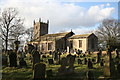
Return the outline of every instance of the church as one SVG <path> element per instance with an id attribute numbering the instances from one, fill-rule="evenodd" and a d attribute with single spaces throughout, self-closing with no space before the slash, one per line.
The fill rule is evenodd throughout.
<path id="1" fill-rule="evenodd" d="M 71 32 L 58 33 L 52 34 L 48 34 L 49 21 L 48 20 L 45 24 L 45 22 L 41 22 L 41 20 L 40 18 L 38 22 L 35 22 L 34 20 L 34 30 L 33 34 L 34 36 L 31 42 L 29 43 L 35 46 L 37 50 L 39 50 L 41 52 L 48 52 L 53 51 L 51 52 L 59 50 L 60 51 L 64 51 L 66 50 L 68 52 L 75 50 L 79 50 L 77 49 L 84 51 L 82 52 L 91 51 L 97 51 L 98 49 L 98 40 L 97 36 L 93 33 L 87 34 L 77 35 L 76 36 L 74 32 L 70 31 Z"/>

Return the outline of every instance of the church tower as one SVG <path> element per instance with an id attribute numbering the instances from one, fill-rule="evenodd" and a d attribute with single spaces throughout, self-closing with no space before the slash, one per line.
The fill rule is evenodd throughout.
<path id="1" fill-rule="evenodd" d="M 47 23 L 41 22 L 41 18 L 39 18 L 39 22 L 35 22 L 35 19 L 34 22 L 34 34 L 33 32 L 34 36 L 34 39 L 38 39 L 37 38 L 46 34 L 48 34 L 48 30 L 49 20 L 47 20 Z"/>

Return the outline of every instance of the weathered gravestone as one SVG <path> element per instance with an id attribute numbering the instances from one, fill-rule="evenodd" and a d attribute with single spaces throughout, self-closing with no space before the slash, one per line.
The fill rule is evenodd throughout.
<path id="1" fill-rule="evenodd" d="M 104 76 L 110 78 L 110 77 L 113 78 L 115 77 L 115 64 L 112 58 L 111 51 L 109 47 L 108 46 L 107 52 L 107 56 L 106 54 L 105 61 L 104 72 Z"/>
<path id="2" fill-rule="evenodd" d="M 65 75 L 67 72 L 67 67 L 66 69 L 67 64 L 67 60 L 64 56 L 64 58 L 62 58 L 60 64 L 61 62 L 61 65 L 59 69 L 58 70 L 58 74 L 61 75 Z"/>
<path id="3" fill-rule="evenodd" d="M 48 62 L 51 66 L 51 64 L 55 64 L 54 63 L 53 59 L 48 59 Z"/>
<path id="4" fill-rule="evenodd" d="M 26 62 L 22 57 L 19 62 L 20 67 L 22 68 L 23 67 L 27 67 L 27 63 Z"/>
<path id="5" fill-rule="evenodd" d="M 91 60 L 92 59 L 88 59 L 88 65 L 87 65 L 89 69 L 92 69 L 93 68 L 93 64 Z"/>
<path id="6" fill-rule="evenodd" d="M 11 50 L 9 52 L 9 57 L 10 67 L 17 67 L 17 57 L 16 53 Z"/>
<path id="7" fill-rule="evenodd" d="M 32 66 L 34 70 L 34 66 L 35 64 L 40 62 L 40 55 L 38 51 L 34 50 L 32 53 L 34 54 L 32 54 L 33 60 L 33 65 Z"/>
<path id="8" fill-rule="evenodd" d="M 87 75 L 87 80 L 95 80 L 94 75 L 92 71 L 88 71 L 86 77 Z"/>
<path id="9" fill-rule="evenodd" d="M 8 59 L 6 55 L 4 54 L 2 54 L 2 66 L 8 66 Z"/>
<path id="10" fill-rule="evenodd" d="M 80 59 L 78 59 L 78 64 L 82 64 L 82 60 Z"/>
<path id="11" fill-rule="evenodd" d="M 45 80 L 46 65 L 43 63 L 36 63 L 34 67 L 33 75 L 34 79 L 35 80 Z"/>
<path id="12" fill-rule="evenodd" d="M 71 56 L 69 60 L 69 64 L 67 65 L 69 65 L 68 69 L 68 73 L 73 73 L 74 72 L 74 68 L 75 56 Z"/>

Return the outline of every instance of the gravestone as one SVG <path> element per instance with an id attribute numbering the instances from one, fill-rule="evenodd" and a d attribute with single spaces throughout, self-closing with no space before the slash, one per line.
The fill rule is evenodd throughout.
<path id="1" fill-rule="evenodd" d="M 100 63 L 101 55 L 102 54 L 98 52 L 97 55 L 97 63 Z"/>
<path id="2" fill-rule="evenodd" d="M 11 50 L 10 49 L 9 56 L 10 67 L 17 67 L 17 57 L 16 53 Z"/>
<path id="3" fill-rule="evenodd" d="M 34 50 L 33 50 L 32 54 L 33 53 L 32 55 L 33 59 L 33 63 L 32 66 L 34 70 L 34 66 L 35 64 L 40 62 L 40 55 L 38 51 Z"/>
<path id="4" fill-rule="evenodd" d="M 33 75 L 34 79 L 35 80 L 44 80 L 45 78 L 46 66 L 44 63 L 36 63 L 34 67 Z"/>
<path id="5" fill-rule="evenodd" d="M 48 59 L 48 62 L 51 66 L 51 64 L 55 64 L 54 63 L 53 59 Z"/>
<path id="6" fill-rule="evenodd" d="M 69 60 L 69 64 L 67 65 L 69 65 L 68 69 L 68 73 L 73 73 L 74 72 L 74 68 L 75 56 L 71 56 Z"/>
<path id="7" fill-rule="evenodd" d="M 52 70 L 47 70 L 46 72 L 47 78 L 49 78 L 53 77 L 53 73 Z"/>
<path id="8" fill-rule="evenodd" d="M 57 63 L 60 63 L 61 55 L 63 53 L 59 52 L 58 51 L 58 56 L 59 62 Z"/>
<path id="9" fill-rule="evenodd" d="M 27 63 L 26 62 L 22 57 L 19 62 L 20 67 L 22 68 L 23 67 L 27 67 Z"/>
<path id="10" fill-rule="evenodd" d="M 88 71 L 87 74 L 87 80 L 95 80 L 94 77 L 94 75 L 92 71 Z"/>
<path id="11" fill-rule="evenodd" d="M 84 58 L 84 63 L 86 66 L 87 62 L 87 58 Z"/>
<path id="12" fill-rule="evenodd" d="M 115 74 L 115 64 L 112 58 L 110 46 L 109 48 L 108 46 L 107 51 L 107 56 L 106 54 L 105 59 L 104 72 L 104 76 L 106 77 L 110 77 L 114 78 Z"/>
<path id="13" fill-rule="evenodd" d="M 78 59 L 78 64 L 82 64 L 82 60 L 80 59 Z"/>
<path id="14" fill-rule="evenodd" d="M 93 64 L 91 60 L 92 59 L 88 59 L 88 68 L 91 69 L 93 68 Z"/>
<path id="15" fill-rule="evenodd" d="M 8 66 L 8 59 L 6 55 L 4 54 L 2 54 L 2 66 Z"/>
<path id="16" fill-rule="evenodd" d="M 102 59 L 100 63 L 100 66 L 104 66 L 104 60 Z"/>
<path id="17" fill-rule="evenodd" d="M 67 72 L 67 67 L 66 69 L 67 64 L 67 60 L 64 56 L 61 60 L 61 65 L 59 69 L 58 70 L 59 75 L 65 75 Z"/>

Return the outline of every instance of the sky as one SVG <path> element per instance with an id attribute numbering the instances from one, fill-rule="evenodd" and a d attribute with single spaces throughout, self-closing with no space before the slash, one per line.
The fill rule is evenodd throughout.
<path id="1" fill-rule="evenodd" d="M 102 21 L 103 20 L 109 18 L 113 18 L 118 19 L 118 0 L 82 0 L 46 0 L 0 0 L 0 6 L 1 10 L 8 7 L 13 7 L 17 8 L 19 12 L 19 16 L 20 16 L 25 19 L 24 24 L 24 25 L 26 28 L 33 27 L 33 23 L 34 19 L 37 23 L 38 22 L 40 17 L 43 22 L 47 22 L 48 19 L 49 21 L 49 33 L 65 32 L 73 30 L 72 31 L 77 34 L 93 32 L 99 25 Z"/>

